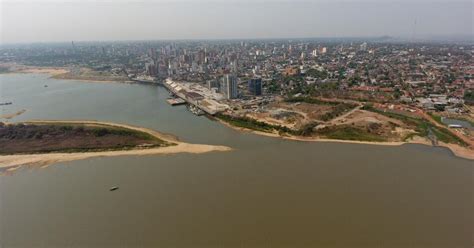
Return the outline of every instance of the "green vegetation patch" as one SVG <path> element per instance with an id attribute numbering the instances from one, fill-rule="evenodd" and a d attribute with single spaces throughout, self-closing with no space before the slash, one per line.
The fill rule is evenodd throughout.
<path id="1" fill-rule="evenodd" d="M 363 129 L 357 128 L 350 126 L 334 126 L 332 127 L 328 127 L 318 130 L 317 133 L 318 134 L 325 137 L 330 139 L 347 140 L 362 141 L 379 142 L 383 142 L 388 141 L 381 136 L 374 134 L 372 134 Z"/>
<path id="2" fill-rule="evenodd" d="M 284 102 L 295 103 L 302 102 L 311 104 L 326 105 L 336 105 L 340 104 L 339 102 L 325 101 L 310 97 L 292 97 L 284 100 L 286 101 Z"/>
<path id="3" fill-rule="evenodd" d="M 326 113 L 321 116 L 320 119 L 324 121 L 328 121 L 333 119 L 351 110 L 356 106 L 352 104 L 343 103 L 339 103 L 329 112 Z"/>
<path id="4" fill-rule="evenodd" d="M 258 131 L 267 132 L 271 132 L 278 131 L 280 135 L 285 135 L 285 134 L 301 136 L 311 136 L 315 134 L 331 139 L 350 140 L 383 142 L 385 139 L 377 135 L 369 133 L 368 131 L 348 126 L 343 126 L 329 127 L 315 131 L 314 129 L 318 123 L 315 122 L 309 123 L 297 130 L 294 130 L 283 126 L 273 125 L 246 117 L 235 117 L 222 114 L 218 114 L 216 117 L 230 124 L 235 126 Z"/>
<path id="5" fill-rule="evenodd" d="M 307 124 L 297 130 L 294 130 L 283 126 L 270 124 L 246 117 L 238 117 L 222 114 L 217 114 L 216 117 L 234 126 L 240 127 L 252 130 L 267 132 L 272 132 L 276 131 L 282 135 L 287 134 L 301 136 L 307 136 L 318 135 L 330 139 L 381 142 L 387 142 L 386 138 L 371 132 L 369 129 L 365 129 L 344 125 L 335 126 L 323 128 L 316 131 L 313 129 L 317 124 L 316 122 Z M 445 128 L 435 126 L 427 120 L 392 112 L 386 112 L 376 109 L 369 105 L 362 107 L 363 109 L 387 116 L 387 117 L 400 120 L 415 129 L 416 133 L 409 134 L 403 140 L 408 140 L 414 136 L 428 137 L 430 135 L 434 135 L 440 141 L 447 143 L 451 143 L 458 144 L 462 146 L 467 146 L 467 144 L 461 139 Z M 345 106 L 338 111 L 342 112 L 347 108 Z"/>
<path id="6" fill-rule="evenodd" d="M 328 77 L 328 72 L 323 70 L 323 71 L 318 70 L 311 68 L 312 69 L 307 70 L 305 74 L 307 75 L 305 76 L 310 76 L 316 78 L 324 79 Z"/>
<path id="7" fill-rule="evenodd" d="M 217 114 L 216 117 L 234 126 L 258 131 L 267 132 L 272 132 L 276 130 L 277 131 L 287 133 L 293 133 L 294 131 L 289 128 L 283 126 L 277 125 L 267 124 L 269 123 L 259 121 L 252 118 L 244 117 L 239 117 L 222 114 Z"/>
<path id="8" fill-rule="evenodd" d="M 446 125 L 442 122 L 442 117 L 438 115 L 436 115 L 436 114 L 432 112 L 428 112 L 428 116 L 429 115 L 438 123 L 442 125 Z"/>
<path id="9" fill-rule="evenodd" d="M 438 127 L 434 125 L 425 119 L 413 117 L 397 113 L 386 111 L 379 110 L 370 105 L 365 105 L 362 109 L 384 115 L 390 118 L 397 119 L 414 128 L 417 134 L 411 134 L 404 138 L 407 140 L 416 135 L 423 137 L 427 137 L 432 134 L 440 141 L 447 143 L 451 143 L 458 144 L 462 146 L 468 146 L 468 144 L 447 129 L 442 127 Z"/>
<path id="10" fill-rule="evenodd" d="M 474 105 L 474 91 L 472 90 L 467 90 L 464 95 L 464 99 L 466 103 L 466 104 L 473 105 Z"/>
<path id="11" fill-rule="evenodd" d="M 130 129 L 105 125 L 95 124 L 59 123 L 46 123 L 22 124 L 6 125 L 0 122 L 0 154 L 25 154 L 38 153 L 61 152 L 82 152 L 97 151 L 126 150 L 138 148 L 150 148 L 174 145 L 147 133 Z"/>

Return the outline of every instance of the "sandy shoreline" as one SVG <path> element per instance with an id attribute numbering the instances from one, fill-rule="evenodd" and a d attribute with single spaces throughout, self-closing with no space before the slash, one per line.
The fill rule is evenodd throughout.
<path id="1" fill-rule="evenodd" d="M 18 73 L 42 73 L 49 74 L 52 76 L 54 76 L 62 74 L 69 72 L 69 70 L 65 68 L 53 67 L 49 68 L 49 67 L 42 68 L 38 67 L 26 67 L 28 68 L 18 70 Z"/>
<path id="2" fill-rule="evenodd" d="M 2 73 L 6 74 L 25 73 L 42 73 L 49 74 L 52 76 L 60 75 L 61 74 L 68 73 L 70 69 L 63 67 L 50 67 L 30 66 L 13 63 L 0 63 L 0 67 L 8 68 L 8 71 Z"/>
<path id="3" fill-rule="evenodd" d="M 221 146 L 198 144 L 191 144 L 182 142 L 172 135 L 162 133 L 150 129 L 115 123 L 94 121 L 65 121 L 49 120 L 45 121 L 41 120 L 29 121 L 24 123 L 70 123 L 90 125 L 102 125 L 125 128 L 147 133 L 165 141 L 176 144 L 176 145 L 158 148 L 115 151 L 94 152 L 74 153 L 58 153 L 36 154 L 14 155 L 0 155 L 0 168 L 10 171 L 22 166 L 43 166 L 55 163 L 62 162 L 85 159 L 95 157 L 102 157 L 140 155 L 154 155 L 165 154 L 188 153 L 196 154 L 217 151 L 229 151 L 232 149 L 225 146 Z"/>
<path id="4" fill-rule="evenodd" d="M 98 79 L 88 79 L 71 76 L 64 76 L 62 75 L 69 73 L 67 72 L 65 73 L 64 73 L 53 75 L 55 74 L 50 74 L 51 76 L 51 78 L 59 80 L 67 80 L 85 82 L 104 83 L 135 83 L 134 81 L 128 80 L 112 80 L 106 79 L 108 80 Z"/>
<path id="5" fill-rule="evenodd" d="M 313 137 L 308 138 L 296 136 L 282 136 L 276 133 L 268 133 L 234 126 L 217 118 L 212 118 L 226 126 L 235 130 L 253 133 L 259 135 L 297 141 L 314 142 L 328 142 L 339 143 L 362 144 L 372 145 L 395 146 L 399 146 L 405 144 L 420 144 L 429 146 L 433 146 L 430 141 L 422 137 L 418 137 L 406 142 L 376 142 L 364 141 L 346 140 L 328 139 Z M 13 65 L 19 67 L 18 69 L 7 73 L 45 73 L 49 74 L 53 77 L 59 75 L 70 72 L 68 69 L 59 67 L 35 67 L 19 65 Z M 447 144 L 440 141 L 438 146 L 450 149 L 456 156 L 467 159 L 474 160 L 474 150 L 454 144 Z M 119 81 L 101 80 L 74 79 L 63 79 L 66 80 L 70 80 L 86 82 L 117 83 L 133 83 L 133 81 Z M 163 135 L 158 132 L 144 128 L 132 127 L 132 129 L 147 132 L 153 132 L 153 135 Z M 114 125 L 121 127 L 129 128 L 132 126 L 111 123 L 107 123 L 110 125 Z M 86 121 L 91 123 L 94 122 L 98 124 L 108 124 L 105 122 Z M 2 166 L 2 160 L 0 155 L 0 168 L 4 167 L 6 166 Z M 83 123 L 85 122 L 77 121 L 77 123 Z M 39 121 L 43 123 L 47 121 Z M 75 121 L 67 121 L 71 123 Z M 113 157 L 117 155 L 109 155 Z M 177 140 L 172 142 L 177 143 Z M 154 150 L 153 148 L 148 150 Z"/>
<path id="6" fill-rule="evenodd" d="M 78 77 L 76 78 L 72 76 L 68 76 L 67 74 L 70 73 L 70 68 L 62 67 L 51 67 L 29 66 L 17 64 L 0 64 L 0 67 L 7 67 L 11 69 L 11 70 L 3 74 L 28 74 L 30 73 L 35 74 L 35 73 L 42 74 L 49 74 L 51 78 L 55 79 L 76 81 L 87 82 L 111 83 L 134 83 L 134 81 L 126 80 L 111 80 L 91 79 L 87 79 Z"/>
<path id="7" fill-rule="evenodd" d="M 288 140 L 308 142 L 327 142 L 338 143 L 361 144 L 371 145 L 392 146 L 400 146 L 406 144 L 419 144 L 423 145 L 432 146 L 431 142 L 427 139 L 422 137 L 416 136 L 409 141 L 391 142 L 375 142 L 367 141 L 345 140 L 329 139 L 313 137 L 308 137 L 308 138 L 296 136 L 282 136 L 276 133 L 270 133 L 248 129 L 234 126 L 226 122 L 219 119 L 215 118 L 218 122 L 228 127 L 238 131 L 247 132 L 255 134 L 269 137 L 280 138 Z M 454 155 L 463 158 L 467 159 L 474 160 L 474 150 L 467 148 L 454 144 L 450 144 L 439 142 L 438 146 L 441 147 L 447 148 L 452 151 Z"/>

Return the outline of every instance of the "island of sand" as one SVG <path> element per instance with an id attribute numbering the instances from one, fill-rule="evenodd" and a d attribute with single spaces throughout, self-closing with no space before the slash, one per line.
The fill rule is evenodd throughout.
<path id="1" fill-rule="evenodd" d="M 127 125 L 106 122 L 90 121 L 53 121 L 32 121 L 10 124 L 0 123 L 0 169 L 4 171 L 15 169 L 22 165 L 35 166 L 42 166 L 54 163 L 104 156 L 169 154 L 180 153 L 203 153 L 215 151 L 230 151 L 230 147 L 186 143 L 179 141 L 176 137 L 149 129 Z"/>

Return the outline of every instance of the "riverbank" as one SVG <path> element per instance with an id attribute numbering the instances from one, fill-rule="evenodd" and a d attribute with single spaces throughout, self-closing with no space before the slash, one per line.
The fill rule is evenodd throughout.
<path id="1" fill-rule="evenodd" d="M 20 73 L 41 73 L 48 74 L 52 76 L 54 76 L 62 74 L 69 72 L 69 69 L 65 67 L 50 67 L 30 66 L 13 63 L 0 63 L 0 68 L 1 73 L 7 74 Z"/>
<path id="2" fill-rule="evenodd" d="M 116 82 L 123 83 L 130 83 L 134 82 L 130 80 L 125 74 L 119 75 L 104 71 L 96 71 L 89 68 L 75 68 L 61 74 L 52 75 L 52 78 L 56 79 L 69 80 L 81 81 L 86 82 L 95 82 L 112 83 Z"/>
<path id="3" fill-rule="evenodd" d="M 5 74 L 24 73 L 34 73 L 49 74 L 51 78 L 57 79 L 68 80 L 72 80 L 77 81 L 86 82 L 119 83 L 133 83 L 135 82 L 130 80 L 125 76 L 118 76 L 97 71 L 94 71 L 88 68 L 80 68 L 58 67 L 52 67 L 32 66 L 17 64 L 4 63 L 0 64 L 1 72 Z"/>
<path id="4" fill-rule="evenodd" d="M 21 69 L 17 71 L 13 71 L 12 73 L 16 73 L 14 72 L 21 73 L 37 73 L 48 74 L 52 76 L 52 77 L 63 74 L 68 72 L 70 71 L 66 68 L 56 67 L 48 67 L 44 68 L 40 67 L 26 67 L 23 69 Z"/>
<path id="5" fill-rule="evenodd" d="M 48 120 L 27 121 L 25 124 L 63 124 L 61 123 L 95 126 L 106 126 L 127 129 L 145 133 L 159 139 L 172 144 L 171 146 L 148 148 L 132 149 L 108 151 L 88 152 L 75 152 L 71 153 L 59 152 L 55 152 L 39 154 L 28 154 L 0 155 L 0 168 L 6 171 L 10 171 L 22 166 L 31 166 L 35 167 L 48 165 L 54 163 L 98 157 L 142 155 L 177 154 L 178 153 L 191 153 L 196 154 L 217 151 L 230 151 L 231 148 L 224 146 L 220 146 L 197 144 L 191 144 L 182 142 L 172 135 L 161 133 L 157 131 L 145 128 L 116 123 L 93 121 L 70 121 Z"/>
<path id="6" fill-rule="evenodd" d="M 392 146 L 400 146 L 406 144 L 419 144 L 423 145 L 432 146 L 432 144 L 429 139 L 418 136 L 413 136 L 410 140 L 397 142 L 386 142 L 364 141 L 351 140 L 331 139 L 316 137 L 306 137 L 286 134 L 282 135 L 275 132 L 266 132 L 254 130 L 246 128 L 238 127 L 228 123 L 218 118 L 212 118 L 225 126 L 241 132 L 247 132 L 259 135 L 276 138 L 280 138 L 288 140 L 308 142 L 327 142 L 338 143 L 361 144 L 371 145 Z M 474 150 L 454 144 L 450 144 L 439 142 L 438 146 L 441 147 L 448 148 L 456 156 L 467 159 L 474 160 Z"/>

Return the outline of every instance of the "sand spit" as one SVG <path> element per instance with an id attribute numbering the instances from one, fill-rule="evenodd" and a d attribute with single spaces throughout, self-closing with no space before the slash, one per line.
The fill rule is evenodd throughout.
<path id="1" fill-rule="evenodd" d="M 229 151 L 232 149 L 225 146 L 221 146 L 198 144 L 191 144 L 182 142 L 172 135 L 162 133 L 149 129 L 127 125 L 107 122 L 91 121 L 63 121 L 40 120 L 34 121 L 23 122 L 26 124 L 44 124 L 65 123 L 91 125 L 99 125 L 125 128 L 139 131 L 147 133 L 165 141 L 176 144 L 171 146 L 165 147 L 146 149 L 140 149 L 116 151 L 90 152 L 76 153 L 59 153 L 6 155 L 0 157 L 0 169 L 2 168 L 6 171 L 14 170 L 20 166 L 32 166 L 39 167 L 55 163 L 84 159 L 95 157 L 128 156 L 135 155 L 149 155 L 185 153 L 189 153 L 196 154 L 217 151 Z"/>

